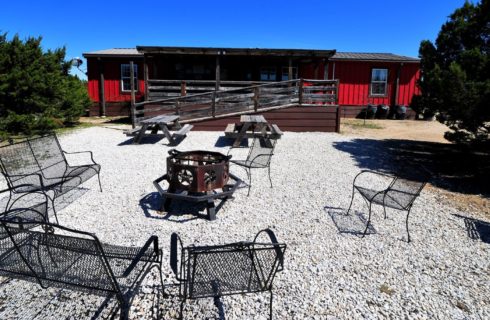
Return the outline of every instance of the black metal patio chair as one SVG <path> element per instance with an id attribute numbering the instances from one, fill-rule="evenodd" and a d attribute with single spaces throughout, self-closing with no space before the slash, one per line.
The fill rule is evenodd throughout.
<path id="1" fill-rule="evenodd" d="M 0 275 L 12 278 L 36 282 L 43 288 L 54 287 L 76 290 L 87 293 L 111 297 L 116 296 L 120 310 L 120 319 L 127 319 L 132 297 L 132 290 L 145 276 L 154 267 L 158 267 L 161 276 L 161 251 L 158 246 L 158 238 L 154 236 L 150 237 L 142 247 L 128 247 L 102 244 L 95 235 L 57 225 L 35 221 L 26 221 L 7 212 L 5 215 L 12 218 L 0 219 Z M 160 279 L 163 289 L 163 281 Z"/>
<path id="2" fill-rule="evenodd" d="M 366 227 L 362 235 L 363 238 L 366 234 L 370 224 L 373 203 L 383 206 L 385 220 L 386 218 L 386 207 L 392 208 L 398 210 L 407 211 L 406 222 L 405 220 L 408 242 L 411 242 L 408 224 L 408 220 L 410 212 L 414 202 L 430 178 L 429 172 L 424 170 L 411 178 L 410 179 L 369 170 L 363 170 L 354 178 L 351 202 L 347 211 L 346 215 L 348 215 L 352 206 L 355 193 L 356 190 L 366 202 L 369 208 L 369 215 L 367 220 Z M 356 184 L 356 180 L 361 176 L 367 174 L 371 174 L 387 178 L 390 182 L 386 188 L 379 190 L 373 189 Z"/>
<path id="3" fill-rule="evenodd" d="M 20 194 L 11 201 L 11 197 L 4 210 L 0 211 L 0 219 L 11 220 L 17 219 L 21 221 L 27 220 L 33 222 L 37 221 L 42 222 L 49 222 L 48 209 L 48 198 L 45 193 L 39 192 L 32 192 Z M 11 191 L 8 189 L 0 191 L 0 195 L 9 191 Z"/>
<path id="4" fill-rule="evenodd" d="M 246 160 L 230 160 L 230 162 L 235 164 L 245 169 L 247 176 L 249 180 L 247 197 L 249 195 L 252 182 L 252 169 L 268 169 L 268 175 L 270 183 L 271 188 L 273 187 L 271 178 L 270 173 L 270 167 L 271 161 L 277 141 L 276 139 L 271 139 L 261 136 L 259 136 L 254 138 L 252 143 L 248 154 Z M 228 152 L 228 155 L 232 149 L 231 147 Z"/>
<path id="5" fill-rule="evenodd" d="M 35 191 L 41 191 L 46 193 L 52 190 L 53 196 L 48 195 L 52 203 L 53 210 L 57 219 L 54 202 L 57 197 L 75 188 L 95 175 L 98 176 L 100 190 L 102 191 L 100 180 L 100 172 L 101 166 L 94 162 L 92 151 L 72 152 L 63 151 L 55 134 L 51 134 L 44 136 L 30 139 L 4 146 L 0 148 L 0 169 L 6 180 L 10 191 L 10 199 L 14 193 L 23 193 Z M 88 154 L 92 163 L 81 165 L 72 166 L 67 162 L 66 154 Z"/>
<path id="6" fill-rule="evenodd" d="M 192 246 L 184 247 L 181 240 L 177 234 L 173 233 L 171 237 L 171 250 L 170 265 L 179 283 L 179 294 L 182 299 L 180 314 L 182 319 L 183 306 L 187 299 L 195 299 L 209 297 L 217 298 L 226 295 L 250 293 L 270 291 L 270 316 L 272 320 L 272 306 L 273 298 L 272 287 L 276 273 L 283 270 L 284 256 L 286 244 L 278 243 L 273 231 L 268 228 L 257 233 L 252 242 L 238 242 L 224 245 L 204 246 Z M 258 238 L 265 232 L 269 237 L 271 242 L 257 242 Z M 180 264 L 178 256 L 179 246 L 181 251 Z"/>

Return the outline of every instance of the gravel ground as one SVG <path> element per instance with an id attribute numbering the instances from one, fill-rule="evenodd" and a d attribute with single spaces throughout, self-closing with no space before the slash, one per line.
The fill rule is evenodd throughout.
<path id="1" fill-rule="evenodd" d="M 490 319 L 490 254 L 488 240 L 470 238 L 467 229 L 473 220 L 461 218 L 463 214 L 441 202 L 437 196 L 425 190 L 413 207 L 410 222 L 412 242 L 406 243 L 404 213 L 388 210 L 388 219 L 383 219 L 382 208 L 375 208 L 372 233 L 361 239 L 356 233 L 363 230 L 362 220 L 368 211 L 359 196 L 354 202 L 355 213 L 346 217 L 342 215 L 349 204 L 353 179 L 360 169 L 352 155 L 335 147 L 352 139 L 335 134 L 315 133 L 286 133 L 278 143 L 271 170 L 274 188 L 269 187 L 266 170 L 256 170 L 250 196 L 246 197 L 247 188 L 236 191 L 234 200 L 226 202 L 218 212 L 216 221 L 211 222 L 193 216 L 196 207 L 178 206 L 182 214 L 168 215 L 157 210 L 159 197 L 151 182 L 164 173 L 168 147 L 165 140 L 132 146 L 121 131 L 95 127 L 60 136 L 61 144 L 66 151 L 92 150 L 96 161 L 101 164 L 103 192 L 99 192 L 96 178 L 88 181 L 75 202 L 68 205 L 57 204 L 60 223 L 66 226 L 95 233 L 104 243 L 141 246 L 150 235 L 158 235 L 163 252 L 163 276 L 166 284 L 175 283 L 169 267 L 169 240 L 172 232 L 178 232 L 186 244 L 217 244 L 252 239 L 259 230 L 268 227 L 272 228 L 280 241 L 288 245 L 285 260 L 285 270 L 277 276 L 275 283 L 274 315 L 276 319 L 373 319 L 377 318 L 408 319 Z M 67 290 L 52 289 L 44 290 L 34 283 L 0 277 L 0 319 L 61 319 L 108 318 L 115 303 L 112 299 L 106 307 L 103 298 Z M 147 276 L 135 295 L 130 314 L 131 319 L 172 319 L 178 316 L 179 300 L 174 296 L 163 298 L 155 270 Z M 226 319 L 266 319 L 268 315 L 268 293 L 223 297 L 221 301 Z M 192 131 L 176 149 L 181 150 L 204 149 L 226 152 L 228 147 L 222 145 L 221 133 Z M 221 318 L 212 298 L 187 302 L 183 318 L 194 319 Z M 240 168 L 232 166 L 231 171 L 244 178 L 246 173 Z M 383 182 L 369 179 L 365 183 L 376 187 Z M 172 296 L 177 288 L 170 286 L 166 289 Z M 235 154 L 244 155 L 247 150 L 238 150 Z M 478 212 L 469 217 L 479 219 Z"/>

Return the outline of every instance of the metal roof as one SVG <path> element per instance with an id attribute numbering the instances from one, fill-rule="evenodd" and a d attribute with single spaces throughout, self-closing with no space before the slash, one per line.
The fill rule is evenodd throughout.
<path id="1" fill-rule="evenodd" d="M 344 60 L 367 61 L 373 61 L 396 62 L 411 62 L 415 63 L 420 62 L 420 59 L 411 57 L 398 55 L 390 53 L 368 53 L 346 52 L 336 52 L 329 60 Z"/>
<path id="2" fill-rule="evenodd" d="M 146 54 L 187 54 L 210 55 L 217 55 L 221 54 L 226 55 L 242 55 L 265 56 L 275 56 L 298 57 L 319 57 L 330 58 L 335 52 L 335 50 L 302 49 L 284 49 L 262 48 L 228 48 L 206 47 L 178 47 L 156 46 L 136 46 L 138 52 Z"/>
<path id="3" fill-rule="evenodd" d="M 84 58 L 91 57 L 143 57 L 143 54 L 139 52 L 136 48 L 111 48 L 113 49 L 108 49 L 96 51 L 91 52 L 83 53 Z"/>

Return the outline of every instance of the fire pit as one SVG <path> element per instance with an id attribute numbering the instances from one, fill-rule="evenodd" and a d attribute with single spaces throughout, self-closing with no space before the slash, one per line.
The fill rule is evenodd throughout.
<path id="1" fill-rule="evenodd" d="M 167 175 L 172 189 L 179 189 L 191 192 L 205 192 L 220 188 L 227 184 L 229 177 L 229 160 L 232 156 L 226 156 L 218 152 L 198 151 L 180 152 L 176 150 L 170 150 L 167 159 Z"/>
<path id="2" fill-rule="evenodd" d="M 207 212 L 209 220 L 215 220 L 215 209 L 214 200 L 219 199 L 225 200 L 231 197 L 241 182 L 239 178 L 229 173 L 229 161 L 232 156 L 226 156 L 218 152 L 204 151 L 192 151 L 182 152 L 172 149 L 167 158 L 167 173 L 153 182 L 159 193 L 165 198 L 162 207 L 165 211 L 169 211 L 172 199 L 177 199 L 194 202 L 207 202 Z M 167 191 L 159 184 L 165 179 L 169 185 Z M 233 183 L 229 183 L 231 179 Z"/>

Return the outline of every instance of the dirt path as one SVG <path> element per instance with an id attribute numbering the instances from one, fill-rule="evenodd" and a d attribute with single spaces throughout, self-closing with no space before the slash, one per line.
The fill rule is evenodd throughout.
<path id="1" fill-rule="evenodd" d="M 345 135 L 367 137 L 379 139 L 400 139 L 421 141 L 445 143 L 449 143 L 444 137 L 444 132 L 448 131 L 448 127 L 436 121 L 423 121 L 401 120 L 366 120 L 366 125 L 364 125 L 364 120 L 354 119 L 341 119 L 341 133 Z"/>

